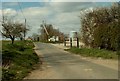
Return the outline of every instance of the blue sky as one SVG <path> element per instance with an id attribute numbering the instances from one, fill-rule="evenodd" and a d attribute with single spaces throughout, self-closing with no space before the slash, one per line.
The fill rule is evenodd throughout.
<path id="1" fill-rule="evenodd" d="M 18 4 L 17 2 L 3 2 L 2 4 L 3 8 L 8 8 L 17 9 L 15 10 L 19 9 L 19 6 L 17 6 L 20 4 L 23 9 L 25 8 L 34 7 L 40 7 L 44 6 L 44 2 L 38 2 L 40 3 L 36 2 L 18 2 L 20 3 Z"/>
<path id="2" fill-rule="evenodd" d="M 24 8 L 35 7 L 41 7 L 45 6 L 46 3 L 50 3 L 48 2 L 18 2 L 20 3 L 16 2 L 4 2 L 3 1 L 2 6 L 5 10 L 5 8 L 10 8 L 18 10 L 19 8 L 19 3 L 24 10 Z M 95 2 L 97 6 L 109 6 L 113 3 L 110 2 Z M 89 2 L 80 2 L 85 4 L 86 3 L 91 3 Z M 66 3 L 69 4 L 69 2 Z M 89 4 L 88 6 L 90 6 Z M 56 3 L 56 2 L 55 1 L 55 3 Z M 62 3 L 63 3 L 63 2 L 62 1 Z M 87 6 L 87 5 L 86 4 L 86 6 Z"/>
<path id="3" fill-rule="evenodd" d="M 40 29 L 40 25 L 44 19 L 47 23 L 52 24 L 56 29 L 58 29 L 62 32 L 66 33 L 67 34 L 71 31 L 80 31 L 80 18 L 79 18 L 81 10 L 83 11 L 93 9 L 99 7 L 109 7 L 113 4 L 110 2 L 62 2 L 50 2 L 50 0 L 46 0 L 47 2 L 18 2 L 20 3 L 16 2 L 3 2 L 2 5 L 4 13 L 4 15 L 6 15 L 16 21 L 20 22 L 24 22 L 24 15 L 27 20 L 27 23 L 30 27 L 30 31 L 28 32 L 28 36 L 33 34 L 34 33 L 39 33 L 38 29 Z M 20 8 L 20 7 L 21 6 L 23 13 L 22 15 Z M 88 1 L 90 0 L 86 0 Z M 20 6 L 18 5 L 20 4 Z"/>

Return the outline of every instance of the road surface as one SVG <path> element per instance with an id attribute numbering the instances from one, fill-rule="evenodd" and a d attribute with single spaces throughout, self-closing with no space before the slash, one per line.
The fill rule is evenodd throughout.
<path id="1" fill-rule="evenodd" d="M 107 67 L 101 66 L 101 65 L 90 62 L 83 59 L 80 59 L 80 57 L 75 55 L 62 50 L 50 44 L 42 43 L 38 43 L 40 42 L 36 43 L 35 42 L 36 47 L 36 51 L 39 56 L 42 57 L 43 62 L 42 66 L 40 65 L 38 65 L 37 69 L 33 71 L 26 77 L 24 78 L 27 79 L 118 79 L 118 71 Z"/>

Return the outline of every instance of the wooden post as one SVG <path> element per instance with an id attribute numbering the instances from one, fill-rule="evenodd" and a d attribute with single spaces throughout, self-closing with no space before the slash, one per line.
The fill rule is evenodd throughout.
<path id="1" fill-rule="evenodd" d="M 70 38 L 70 46 L 72 49 L 72 38 Z"/>
<path id="2" fill-rule="evenodd" d="M 77 36 L 77 48 L 79 48 L 79 38 Z"/>
<path id="3" fill-rule="evenodd" d="M 26 32 L 26 20 L 25 18 L 25 22 L 24 33 L 24 40 L 25 42 Z"/>
<path id="4" fill-rule="evenodd" d="M 36 41 L 36 38 L 34 36 L 34 41 Z"/>
<path id="5" fill-rule="evenodd" d="M 37 37 L 37 41 L 39 41 L 39 37 Z"/>
<path id="6" fill-rule="evenodd" d="M 118 58 L 119 60 L 120 58 L 120 37 L 118 37 L 117 40 L 117 54 L 119 55 Z"/>
<path id="7" fill-rule="evenodd" d="M 66 39 L 64 37 L 64 46 L 66 46 Z"/>

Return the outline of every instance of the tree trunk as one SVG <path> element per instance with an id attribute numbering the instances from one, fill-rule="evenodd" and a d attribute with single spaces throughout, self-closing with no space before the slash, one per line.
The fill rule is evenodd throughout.
<path id="1" fill-rule="evenodd" d="M 20 38 L 21 42 L 23 39 L 21 36 Z"/>
<path id="2" fill-rule="evenodd" d="M 14 44 L 14 38 L 10 39 L 12 40 L 12 44 Z"/>

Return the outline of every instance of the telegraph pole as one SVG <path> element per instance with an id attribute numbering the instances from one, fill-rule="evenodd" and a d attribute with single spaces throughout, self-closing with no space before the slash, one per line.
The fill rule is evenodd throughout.
<path id="1" fill-rule="evenodd" d="M 49 35 L 49 34 L 46 28 L 46 24 L 43 20 L 43 27 L 47 35 Z"/>
<path id="2" fill-rule="evenodd" d="M 47 35 L 47 40 L 48 42 L 49 34 L 46 28 L 46 22 L 43 21 L 43 27 L 45 31 L 45 32 Z"/>
<path id="3" fill-rule="evenodd" d="M 2 22 L 4 23 L 4 20 L 5 18 L 4 18 L 3 5 L 2 5 L 2 19 L 3 19 Z M 1 3 L 2 4 L 2 3 Z"/>
<path id="4" fill-rule="evenodd" d="M 24 39 L 25 41 L 26 31 L 26 20 L 25 18 L 25 22 L 24 33 Z"/>

